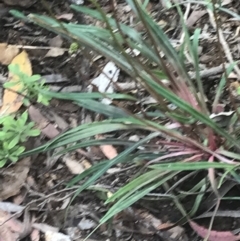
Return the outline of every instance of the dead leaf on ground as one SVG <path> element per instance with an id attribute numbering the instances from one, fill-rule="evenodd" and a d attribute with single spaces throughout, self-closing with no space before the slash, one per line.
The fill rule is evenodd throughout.
<path id="1" fill-rule="evenodd" d="M 230 91 L 231 91 L 231 93 L 233 96 L 234 97 L 238 99 L 239 99 L 238 89 L 240 88 L 240 83 L 237 81 L 235 81 L 231 83 L 229 87 Z"/>
<path id="2" fill-rule="evenodd" d="M 202 17 L 206 14 L 207 14 L 207 11 L 205 10 L 197 10 L 193 11 L 187 20 L 186 25 L 188 26 L 186 27 L 191 27 Z"/>
<path id="3" fill-rule="evenodd" d="M 238 79 L 237 73 L 236 75 L 234 72 L 232 72 L 228 75 L 228 79 Z"/>
<path id="4" fill-rule="evenodd" d="M 40 234 L 39 230 L 35 229 L 33 229 L 33 231 L 31 233 L 30 237 L 31 241 L 39 241 L 40 239 Z"/>
<path id="5" fill-rule="evenodd" d="M 115 158 L 118 154 L 116 149 L 111 145 L 101 145 L 100 148 L 102 152 L 109 160 Z M 104 137 L 100 135 L 96 136 L 96 139 L 104 139 Z"/>
<path id="6" fill-rule="evenodd" d="M 54 125 L 49 122 L 41 113 L 39 109 L 35 108 L 34 106 L 30 106 L 28 110 L 29 115 L 32 121 L 33 121 L 37 124 L 37 128 L 39 128 L 44 135 L 51 139 L 57 136 L 60 132 L 56 129 Z"/>
<path id="7" fill-rule="evenodd" d="M 7 212 L 0 210 L 0 240 L 3 241 L 15 241 L 19 240 L 20 236 L 24 229 L 24 224 L 19 221 L 15 219 Z"/>
<path id="8" fill-rule="evenodd" d="M 22 104 L 23 96 L 20 95 L 15 92 L 17 92 L 22 89 L 22 84 L 20 83 L 12 87 L 4 90 L 2 108 L 1 106 L 0 112 L 4 114 L 9 114 L 18 111 Z M 28 54 L 24 51 L 23 51 L 15 57 L 10 64 L 14 64 L 19 65 L 20 71 L 25 74 L 29 76 L 33 75 L 32 74 L 32 70 L 31 63 L 28 57 Z M 19 77 L 11 73 L 9 73 L 9 80 L 10 82 L 14 82 L 19 80 Z"/>
<path id="9" fill-rule="evenodd" d="M 110 160 L 116 157 L 118 154 L 115 148 L 111 145 L 103 145 L 101 146 L 100 147 L 100 148 L 104 155 Z"/>
<path id="10" fill-rule="evenodd" d="M 51 47 L 55 47 L 60 48 L 62 46 L 63 42 L 62 38 L 60 37 L 62 36 L 57 35 L 57 36 L 53 38 L 50 40 L 49 39 L 49 44 Z"/>
<path id="11" fill-rule="evenodd" d="M 170 223 L 165 224 L 159 219 L 150 213 L 142 209 L 132 209 L 134 208 L 126 210 L 122 213 L 123 216 L 125 212 L 125 214 L 130 215 L 137 220 L 142 220 L 138 223 L 141 225 L 146 229 L 150 231 L 153 227 L 154 228 L 157 230 L 161 230 L 161 231 L 164 235 L 166 237 L 170 239 L 168 240 L 188 240 L 185 234 L 185 229 L 179 226 L 174 227 L 167 230 L 162 230 L 165 227 L 163 226 L 168 227 L 173 225 L 169 224 Z M 141 231 L 141 226 L 140 229 Z"/>
<path id="12" fill-rule="evenodd" d="M 56 16 L 57 19 L 70 20 L 73 18 L 73 14 L 71 13 L 67 13 L 63 14 Z"/>
<path id="13" fill-rule="evenodd" d="M 65 156 L 64 155 L 63 160 L 71 173 L 74 174 L 81 174 L 84 170 L 84 168 L 81 163 L 80 163 L 76 160 L 72 159 L 72 157 L 70 156 Z"/>
<path id="14" fill-rule="evenodd" d="M 15 56 L 19 53 L 19 49 L 15 46 L 13 45 L 9 45 L 5 43 L 0 43 L 0 63 L 4 65 L 9 65 Z"/>
<path id="15" fill-rule="evenodd" d="M 65 210 L 69 205 L 71 201 L 71 197 L 67 197 L 69 198 L 65 198 L 63 201 L 63 202 L 62 206 L 58 209 L 61 210 Z"/>
<path id="16" fill-rule="evenodd" d="M 25 189 L 24 192 L 23 194 L 23 191 L 23 190 L 20 191 L 21 193 L 15 196 L 14 195 L 13 201 L 14 203 L 19 205 L 19 204 L 23 203 L 24 200 L 26 195 L 24 193 L 26 193 Z"/>
<path id="17" fill-rule="evenodd" d="M 55 123 L 58 128 L 64 131 L 65 130 L 67 130 L 69 126 L 67 122 L 60 116 L 53 111 L 48 111 L 48 115 L 51 117 L 48 117 L 52 119 L 50 120 Z"/>
<path id="18" fill-rule="evenodd" d="M 39 189 L 37 187 L 37 185 L 34 178 L 32 176 L 28 176 L 26 181 L 27 181 L 28 186 L 34 188 L 35 190 Z"/>
<path id="19" fill-rule="evenodd" d="M 69 155 L 65 155 L 63 158 L 63 160 L 71 173 L 76 175 L 79 174 L 80 174 L 87 169 L 91 167 L 91 165 L 88 161 L 84 160 L 85 161 L 80 161 L 80 162 L 76 160 Z"/>
<path id="20" fill-rule="evenodd" d="M 85 169 L 87 169 L 91 167 L 92 166 L 90 162 L 85 159 L 81 161 L 81 162 Z"/>
<path id="21" fill-rule="evenodd" d="M 46 57 L 56 57 L 61 56 L 65 53 L 65 49 L 56 47 L 52 47 L 47 53 L 45 56 Z"/>
<path id="22" fill-rule="evenodd" d="M 17 194 L 18 194 L 26 179 L 29 171 L 30 163 L 30 156 L 19 161 L 13 166 L 9 168 L 5 168 L 1 169 L 0 176 L 0 200 L 4 200 Z"/>

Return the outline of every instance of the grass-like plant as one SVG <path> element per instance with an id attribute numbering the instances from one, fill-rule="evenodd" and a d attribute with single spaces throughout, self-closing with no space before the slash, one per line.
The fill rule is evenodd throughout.
<path id="1" fill-rule="evenodd" d="M 62 153 L 89 146 L 109 144 L 126 146 L 125 150 L 112 160 L 100 162 L 73 179 L 69 185 L 81 184 L 75 196 L 94 183 L 111 167 L 120 163 L 126 163 L 130 165 L 136 165 L 136 160 L 145 160 L 144 169 L 137 177 L 114 193 L 106 202 L 112 204 L 105 216 L 101 219 L 100 223 L 106 222 L 116 214 L 134 203 L 161 185 L 174 197 L 174 202 L 184 216 L 190 219 L 196 212 L 203 197 L 202 193 L 207 187 L 204 183 L 204 179 L 192 187 L 191 192 L 199 192 L 192 209 L 187 213 L 181 204 L 181 200 L 185 198 L 187 194 L 174 193 L 173 189 L 179 184 L 169 186 L 173 177 L 185 170 L 196 174 L 200 170 L 208 170 L 208 179 L 219 201 L 222 197 L 217 193 L 227 176 L 239 180 L 236 172 L 240 158 L 238 138 L 230 128 L 222 128 L 209 117 L 213 110 L 215 110 L 227 81 L 227 76 L 237 63 L 231 62 L 228 66 L 216 89 L 216 96 L 210 111 L 206 105 L 203 84 L 200 75 L 198 52 L 200 29 L 196 29 L 190 37 L 179 5 L 174 6 L 179 14 L 184 35 L 184 40 L 179 52 L 172 46 L 168 37 L 147 12 L 144 5 L 140 4 L 138 0 L 125 0 L 130 5 L 139 22 L 143 24 L 146 32 L 143 34 L 107 15 L 102 10 L 96 1 L 92 1 L 96 7 L 95 11 L 86 7 L 71 5 L 72 9 L 89 15 L 105 23 L 105 28 L 81 25 L 73 23 L 61 23 L 53 18 L 40 15 L 32 14 L 27 17 L 16 11 L 12 11 L 13 15 L 35 23 L 77 43 L 83 52 L 91 49 L 112 61 L 126 74 L 144 88 L 146 92 L 156 100 L 157 104 L 151 106 L 151 111 L 142 111 L 145 113 L 131 113 L 115 105 L 106 105 L 96 100 L 103 96 L 101 93 L 85 93 L 71 94 L 42 91 L 45 95 L 56 98 L 71 100 L 85 108 L 103 114 L 107 118 L 103 121 L 81 125 L 61 135 L 57 138 L 40 147 L 24 153 L 24 155 L 50 150 L 62 146 L 67 146 Z M 122 130 L 144 130 L 148 135 L 137 143 L 122 141 L 116 138 L 101 140 L 94 140 L 89 137 L 99 134 L 119 131 Z M 166 151 L 155 153 L 147 152 L 143 155 L 137 148 L 153 140 L 164 147 Z M 196 74 L 193 80 L 188 74 L 183 56 L 186 52 L 191 58 Z M 120 94 L 103 94 L 105 98 L 136 100 L 136 97 Z M 136 58 L 131 53 L 125 52 L 126 48 L 139 51 L 142 58 Z M 216 6 L 211 3 L 201 2 L 197 2 L 203 4 L 212 12 L 216 11 Z M 218 10 L 233 15 L 235 14 L 230 11 L 218 6 Z M 230 122 L 233 127 L 238 117 L 235 113 Z M 221 169 L 222 176 L 216 176 L 216 169 Z M 166 85 L 163 81 L 163 77 L 169 81 L 170 85 Z M 184 178 L 178 182 L 185 182 Z M 74 145 L 67 145 L 74 142 Z M 172 104 L 176 108 L 171 108 Z"/>

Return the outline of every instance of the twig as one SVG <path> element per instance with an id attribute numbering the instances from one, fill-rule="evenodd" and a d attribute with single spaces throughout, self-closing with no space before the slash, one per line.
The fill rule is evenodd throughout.
<path id="1" fill-rule="evenodd" d="M 232 64 L 234 61 L 229 47 L 225 39 L 223 34 L 222 29 L 219 28 L 218 30 L 219 34 L 219 39 L 221 43 L 222 47 L 227 58 L 229 63 Z M 213 12 L 210 10 L 208 10 L 209 18 L 211 23 L 213 27 L 217 30 L 217 26 L 215 20 Z M 240 70 L 238 66 L 236 64 L 234 67 L 234 71 L 235 70 L 237 74 L 239 79 L 240 79 Z"/>
<path id="2" fill-rule="evenodd" d="M 225 217 L 240 218 L 240 212 L 235 210 L 235 211 L 226 210 L 224 211 L 217 211 L 215 215 L 217 217 Z M 206 213 L 202 213 L 204 214 L 200 215 L 193 219 L 199 219 L 203 218 L 212 217 L 214 213 L 215 212 L 208 212 Z"/>
<path id="3" fill-rule="evenodd" d="M 56 47 L 50 46 L 34 46 L 20 45 L 15 45 L 15 47 L 22 49 L 34 49 L 49 50 L 55 48 L 57 48 L 65 51 L 69 51 L 69 49 L 65 48 Z"/>

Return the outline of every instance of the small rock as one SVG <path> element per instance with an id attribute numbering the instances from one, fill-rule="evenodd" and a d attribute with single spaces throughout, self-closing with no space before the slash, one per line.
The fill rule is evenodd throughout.
<path id="1" fill-rule="evenodd" d="M 71 2 L 77 5 L 83 5 L 84 4 L 84 0 L 71 0 Z"/>
<path id="2" fill-rule="evenodd" d="M 78 228 L 80 228 L 82 230 L 88 230 L 96 227 L 98 225 L 92 220 L 83 218 L 80 222 L 79 221 Z"/>

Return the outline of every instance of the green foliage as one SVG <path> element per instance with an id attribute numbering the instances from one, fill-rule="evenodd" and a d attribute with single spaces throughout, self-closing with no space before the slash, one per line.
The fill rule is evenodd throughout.
<path id="1" fill-rule="evenodd" d="M 226 177 L 232 178 L 239 182 L 238 174 L 234 171 L 240 167 L 231 161 L 240 161 L 240 156 L 233 148 L 239 149 L 239 142 L 227 128 L 223 129 L 210 117 L 211 111 L 206 107 L 204 89 L 200 74 L 198 50 L 200 39 L 201 29 L 196 29 L 191 37 L 184 22 L 183 14 L 178 4 L 174 6 L 179 14 L 185 39 L 180 47 L 180 55 L 171 43 L 170 39 L 148 13 L 145 8 L 148 0 L 142 5 L 136 0 L 126 0 L 133 10 L 138 21 L 142 22 L 146 31 L 145 35 L 107 15 L 101 8 L 97 1 L 91 0 L 96 5 L 96 10 L 81 6 L 71 5 L 72 9 L 87 14 L 104 23 L 105 28 L 93 26 L 88 26 L 72 23 L 62 23 L 52 18 L 35 14 L 30 14 L 27 19 L 17 11 L 10 12 L 15 16 L 26 19 L 63 36 L 82 47 L 94 51 L 112 61 L 142 87 L 157 103 L 149 107 L 153 112 L 130 113 L 114 105 L 107 106 L 94 99 L 99 98 L 100 93 L 62 94 L 64 93 L 39 92 L 55 98 L 72 100 L 83 108 L 100 113 L 109 119 L 79 126 L 61 135 L 54 140 L 42 146 L 28 152 L 23 153 L 22 156 L 53 149 L 74 142 L 73 146 L 65 148 L 62 153 L 93 145 L 103 145 L 108 140 L 88 140 L 97 134 L 127 130 L 131 131 L 141 130 L 150 135 L 129 146 L 125 143 L 127 148 L 112 160 L 99 163 L 73 179 L 69 186 L 82 182 L 76 195 L 93 184 L 113 165 L 126 162 L 130 165 L 136 165 L 136 160 L 145 160 L 150 163 L 142 168 L 142 173 L 138 175 L 131 181 L 122 187 L 107 200 L 106 204 L 114 203 L 100 222 L 105 222 L 121 211 L 148 194 L 159 186 L 167 187 L 167 183 L 181 171 L 191 172 L 195 175 L 198 171 L 205 170 L 220 169 L 224 173 L 220 179 L 210 178 L 208 183 L 200 182 L 193 187 L 189 192 L 199 192 L 195 200 L 193 208 L 188 215 L 193 215 L 197 210 L 203 197 L 202 191 L 206 189 L 207 183 L 212 185 L 215 194 L 224 182 Z M 174 149 L 166 153 L 159 151 L 157 157 L 149 153 L 142 157 L 138 147 L 154 138 L 160 142 L 167 136 L 166 146 Z M 212 106 L 213 113 L 217 106 L 227 81 L 227 76 L 223 76 L 216 88 L 216 93 Z M 176 205 L 184 216 L 188 216 L 179 202 L 188 195 L 179 193 L 172 195 L 171 191 L 165 190 L 171 194 Z M 191 57 L 192 67 L 195 71 L 194 81 L 190 78 L 185 64 L 186 56 Z M 111 98 L 121 100 L 125 98 L 133 102 L 137 99 L 128 95 L 112 94 Z M 125 46 L 131 49 L 140 51 L 142 61 L 125 51 Z M 230 73 L 236 64 L 235 62 L 228 64 L 226 75 Z M 219 10 L 236 17 L 233 13 L 219 6 Z M 111 142 L 117 145 L 124 145 L 115 137 Z M 209 11 L 213 11 L 212 4 L 209 0 L 207 7 Z M 167 79 L 171 89 L 163 83 L 162 79 Z M 165 164 L 158 164 L 161 160 L 165 160 Z M 168 0 L 168 8 L 173 7 Z M 205 2 L 198 1 L 201 5 Z M 176 188 L 175 183 L 171 188 Z M 169 108 L 170 104 L 175 108 Z M 216 181 L 218 185 L 214 185 Z"/>
<path id="2" fill-rule="evenodd" d="M 6 116 L 0 118 L 0 126 L 1 124 L 0 131 L 0 167 L 2 167 L 6 164 L 8 160 L 15 162 L 18 160 L 20 155 L 24 152 L 25 148 L 21 144 L 25 142 L 30 137 L 37 136 L 41 133 L 40 132 L 39 130 L 32 128 L 34 127 L 34 123 L 33 122 L 27 123 L 28 115 L 26 111 L 24 113 L 16 118 L 10 115 Z"/>
<path id="3" fill-rule="evenodd" d="M 0 167 L 2 167 L 9 161 L 16 162 L 20 157 L 25 150 L 23 144 L 27 141 L 29 137 L 34 137 L 40 135 L 40 130 L 34 128 L 34 122 L 28 122 L 28 117 L 27 110 L 20 115 L 17 114 L 16 116 L 11 115 L 1 116 L 0 119 Z M 17 91 L 25 97 L 23 101 L 26 105 L 29 105 L 31 99 L 48 106 L 51 97 L 45 95 L 40 91 L 45 91 L 49 89 L 44 86 L 44 82 L 39 75 L 28 76 L 20 70 L 19 65 L 10 64 L 8 67 L 10 72 L 15 75 L 18 76 L 18 80 L 4 83 L 4 88 L 11 88 L 17 85 L 22 87 Z"/>
<path id="4" fill-rule="evenodd" d="M 28 98 L 24 98 L 24 103 L 29 106 L 29 100 L 38 100 L 36 101 L 45 105 L 48 105 L 51 98 L 41 94 L 40 90 L 48 90 L 48 89 L 44 84 L 44 80 L 41 80 L 41 76 L 39 75 L 35 75 L 29 76 L 21 71 L 18 65 L 11 64 L 8 66 L 9 72 L 10 72 L 19 77 L 19 80 L 15 81 L 9 82 L 4 83 L 4 88 L 10 88 L 16 85 L 21 84 L 22 88 L 18 91 L 22 94 Z"/>
<path id="5" fill-rule="evenodd" d="M 79 47 L 78 43 L 75 42 L 71 43 L 71 44 L 68 51 L 70 53 L 68 54 L 73 54 L 77 52 L 79 48 Z"/>

